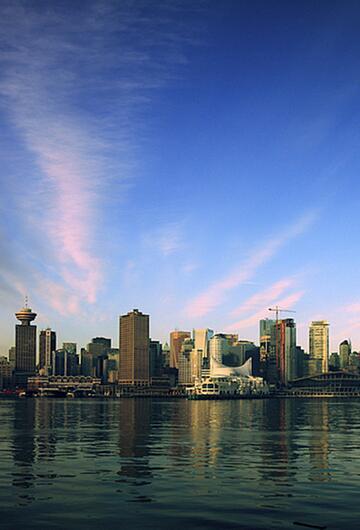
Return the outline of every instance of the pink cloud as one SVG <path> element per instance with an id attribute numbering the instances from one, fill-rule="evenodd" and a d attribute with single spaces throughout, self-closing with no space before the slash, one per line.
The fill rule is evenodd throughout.
<path id="1" fill-rule="evenodd" d="M 259 320 L 263 318 L 269 317 L 273 318 L 273 315 L 271 316 L 267 308 L 263 307 L 263 308 L 252 315 L 246 318 L 233 323 L 225 328 L 225 331 L 231 332 L 235 330 L 245 329 L 258 324 Z M 305 291 L 301 290 L 293 293 L 281 299 L 269 301 L 269 305 L 273 305 L 282 308 L 287 309 L 291 309 L 304 295 Z M 295 313 L 293 316 L 291 313 L 284 313 L 282 316 L 280 312 L 280 318 L 295 317 Z"/>
<path id="2" fill-rule="evenodd" d="M 311 213 L 302 217 L 278 236 L 270 239 L 259 249 L 255 250 L 251 256 L 236 270 L 232 272 L 221 280 L 213 283 L 202 293 L 188 303 L 185 310 L 187 316 L 194 318 L 201 317 L 209 313 L 224 302 L 228 292 L 254 277 L 258 269 L 265 264 L 287 243 L 305 231 L 315 220 L 315 213 Z"/>
<path id="3" fill-rule="evenodd" d="M 294 278 L 285 278 L 280 280 L 261 292 L 255 294 L 249 298 L 242 304 L 236 308 L 231 312 L 231 317 L 236 317 L 244 313 L 246 313 L 260 306 L 264 307 L 268 305 L 275 299 L 282 294 L 285 290 L 294 285 L 295 281 Z"/>

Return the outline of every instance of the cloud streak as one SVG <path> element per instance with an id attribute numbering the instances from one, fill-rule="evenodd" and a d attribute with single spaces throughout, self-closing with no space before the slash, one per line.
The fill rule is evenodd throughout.
<path id="1" fill-rule="evenodd" d="M 232 331 L 237 330 L 246 329 L 259 323 L 259 320 L 267 317 L 266 312 L 265 314 L 266 309 L 264 307 L 259 310 L 250 316 L 246 318 L 242 319 L 231 324 L 226 327 L 226 331 Z M 281 299 L 268 299 L 268 305 L 276 305 L 280 307 L 287 308 L 291 308 L 304 296 L 305 292 L 304 290 L 300 290 L 292 293 Z"/>
<path id="2" fill-rule="evenodd" d="M 186 62 L 181 47 L 187 39 L 182 27 L 174 21 L 173 32 L 168 31 L 169 17 L 174 18 L 180 5 L 176 3 L 149 11 L 141 1 L 135 5 L 110 2 L 91 2 L 79 9 L 75 6 L 67 12 L 60 4 L 49 5 L 44 10 L 40 5 L 30 6 L 4 2 L 0 8 L 0 28 L 2 37 L 0 49 L 0 93 L 6 103 L 7 116 L 22 139 L 31 167 L 20 181 L 24 192 L 19 195 L 18 209 L 22 225 L 33 228 L 51 256 L 41 271 L 32 271 L 39 279 L 38 290 L 47 285 L 43 295 L 56 310 L 77 313 L 80 303 L 94 304 L 105 279 L 104 263 L 100 256 L 102 246 L 100 236 L 106 204 L 122 195 L 124 183 L 133 177 L 134 158 L 139 142 L 136 137 L 145 133 L 138 113 L 150 100 L 151 92 L 169 82 L 173 66 Z M 159 244 L 165 255 L 174 252 L 178 243 L 173 233 L 163 234 Z M 54 294 L 60 300 L 54 305 Z"/>
<path id="3" fill-rule="evenodd" d="M 245 262 L 236 269 L 219 281 L 215 282 L 211 285 L 202 293 L 189 302 L 186 307 L 186 315 L 192 318 L 198 318 L 206 315 L 215 309 L 224 302 L 228 293 L 254 277 L 259 268 L 268 262 L 289 242 L 306 231 L 312 224 L 317 216 L 313 212 L 303 216 L 277 236 L 271 238 L 263 244 L 261 248 L 256 249 Z"/>

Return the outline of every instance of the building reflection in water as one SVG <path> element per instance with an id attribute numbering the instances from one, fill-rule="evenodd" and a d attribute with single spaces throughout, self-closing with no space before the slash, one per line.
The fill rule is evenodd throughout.
<path id="1" fill-rule="evenodd" d="M 120 459 L 120 468 L 118 473 L 126 482 L 130 479 L 135 479 L 133 483 L 136 485 L 145 485 L 150 483 L 152 475 L 151 469 L 149 464 L 150 444 L 151 411 L 152 403 L 150 399 L 133 399 L 129 398 L 121 401 L 118 408 L 118 448 Z"/>
<path id="2" fill-rule="evenodd" d="M 320 481 L 325 482 L 331 480 L 331 475 L 329 467 L 329 455 L 330 451 L 329 444 L 329 401 L 326 399 L 314 399 L 309 417 L 309 425 L 310 429 L 309 438 L 309 451 L 310 465 L 309 480 L 314 481 Z"/>
<path id="3" fill-rule="evenodd" d="M 15 401 L 13 433 L 12 451 L 15 467 L 15 471 L 12 473 L 13 477 L 12 483 L 15 488 L 20 490 L 18 493 L 18 500 L 19 504 L 29 504 L 33 499 L 31 491 L 34 485 L 35 477 L 33 470 L 33 466 L 36 456 L 36 449 L 34 429 L 35 425 L 35 409 L 33 400 Z"/>

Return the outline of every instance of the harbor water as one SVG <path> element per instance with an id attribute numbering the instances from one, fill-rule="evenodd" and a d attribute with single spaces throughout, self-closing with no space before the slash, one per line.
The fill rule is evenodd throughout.
<path id="1" fill-rule="evenodd" d="M 142 529 L 213 529 L 302 528 L 293 524 L 299 523 L 335 529 L 359 529 L 358 496 L 360 480 L 360 400 L 332 399 L 276 399 L 221 401 L 190 401 L 182 399 L 38 399 L 1 399 L 0 404 L 1 427 L 0 450 L 0 503 L 1 527 L 7 529 Z"/>

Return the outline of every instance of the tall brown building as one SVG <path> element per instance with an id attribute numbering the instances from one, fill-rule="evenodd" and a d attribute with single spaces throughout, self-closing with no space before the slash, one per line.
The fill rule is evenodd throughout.
<path id="1" fill-rule="evenodd" d="M 119 372 L 119 384 L 128 385 L 146 386 L 150 384 L 149 357 L 149 315 L 142 314 L 137 308 L 125 315 L 120 317 L 120 334 L 119 343 L 120 349 Z"/>
<path id="2" fill-rule="evenodd" d="M 183 343 L 186 338 L 190 338 L 191 336 L 190 332 L 184 331 L 176 331 L 178 330 L 170 332 L 170 367 L 179 369 L 179 360 L 181 347 Z"/>

